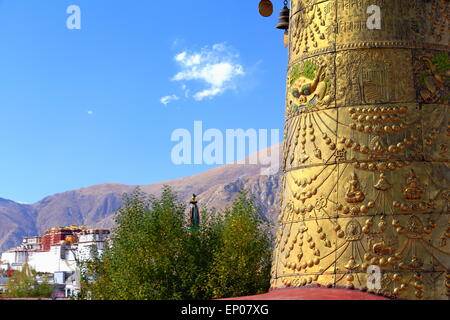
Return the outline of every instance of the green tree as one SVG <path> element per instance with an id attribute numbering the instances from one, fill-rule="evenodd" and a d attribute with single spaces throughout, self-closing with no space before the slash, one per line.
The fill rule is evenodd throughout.
<path id="1" fill-rule="evenodd" d="M 263 220 L 260 216 L 260 211 L 255 205 L 254 197 L 249 196 L 248 192 L 243 191 L 239 195 L 230 208 L 226 209 L 224 216 L 224 230 L 221 239 L 220 245 L 214 254 L 213 261 L 208 283 L 213 298 L 218 298 L 237 297 L 241 296 L 265 293 L 269 289 L 272 251 L 272 239 L 270 229 L 270 224 Z"/>
<path id="2" fill-rule="evenodd" d="M 191 299 L 190 289 L 196 280 L 196 273 L 198 267 L 195 263 L 195 253 L 188 250 L 194 248 L 189 232 L 185 227 L 185 206 L 177 201 L 176 195 L 169 188 L 165 187 L 160 198 L 152 197 L 148 198 L 140 190 L 136 190 L 133 194 L 125 198 L 125 206 L 117 213 L 116 220 L 118 226 L 115 230 L 109 246 L 105 251 L 101 263 L 94 267 L 95 283 L 92 287 L 92 299 L 130 299 L 134 300 L 149 299 Z"/>
<path id="3" fill-rule="evenodd" d="M 193 266 L 192 273 L 192 280 L 190 283 L 190 299 L 212 299 L 212 291 L 208 288 L 208 283 L 210 276 L 214 254 L 221 245 L 224 228 L 224 221 L 221 214 L 214 209 L 210 210 L 203 208 L 201 212 L 201 228 L 198 230 L 190 232 L 188 242 L 186 243 L 185 250 L 190 253 L 190 265 Z"/>
<path id="4" fill-rule="evenodd" d="M 70 298 L 74 300 L 81 300 L 90 299 L 92 295 L 92 286 L 97 280 L 97 275 L 101 274 L 101 268 L 103 265 L 98 249 L 97 245 L 91 245 L 90 250 L 89 259 L 79 259 L 75 253 L 76 265 L 75 277 L 80 286 L 80 291 L 77 295 L 72 295 Z"/>
<path id="5" fill-rule="evenodd" d="M 250 294 L 264 291 L 268 288 L 270 261 L 270 240 L 262 227 L 264 222 L 259 218 L 252 199 L 244 192 L 228 211 L 222 213 L 204 208 L 201 209 L 202 221 L 200 230 L 187 230 L 185 217 L 186 206 L 178 202 L 177 195 L 165 186 L 160 197 L 148 197 L 138 189 L 124 199 L 125 204 L 116 214 L 117 227 L 113 231 L 113 235 L 101 258 L 83 262 L 82 278 L 85 285 L 82 289 L 82 298 L 114 300 L 135 300 L 208 299 L 236 293 Z M 237 291 L 236 285 L 224 280 L 219 261 L 223 256 L 229 264 L 222 272 L 228 272 L 233 269 L 233 275 L 239 270 L 245 273 L 241 278 L 246 280 Z M 236 236 L 236 248 L 242 252 L 237 261 L 225 256 L 232 250 L 230 239 Z M 242 257 L 248 254 L 255 256 L 246 260 Z M 222 287 L 217 291 L 215 285 Z"/>
<path id="6" fill-rule="evenodd" d="M 37 297 L 46 298 L 51 297 L 52 293 L 54 289 L 53 285 L 49 283 L 47 279 L 45 279 L 40 283 L 36 280 L 37 274 L 28 264 L 24 264 L 21 271 L 17 271 L 8 279 L 7 284 L 7 296 L 15 298 L 22 298 Z"/>

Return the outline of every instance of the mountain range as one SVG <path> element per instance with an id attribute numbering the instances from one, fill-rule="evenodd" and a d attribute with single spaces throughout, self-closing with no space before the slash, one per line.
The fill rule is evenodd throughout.
<path id="1" fill-rule="evenodd" d="M 49 196 L 33 204 L 23 204 L 0 198 L 0 253 L 21 243 L 23 237 L 40 235 L 50 228 L 54 227 L 74 225 L 83 225 L 89 228 L 110 228 L 114 226 L 114 214 L 122 205 L 123 194 L 132 192 L 137 186 L 114 183 L 105 183 Z M 223 166 L 192 176 L 164 182 L 139 186 L 142 191 L 148 194 L 159 195 L 164 185 L 168 185 L 178 194 L 180 201 L 188 202 L 194 193 L 198 195 L 200 207 L 204 206 L 222 209 L 230 204 L 242 189 L 248 190 L 255 198 L 263 216 L 269 220 L 275 222 L 279 210 L 280 180 L 281 176 L 279 172 L 272 175 L 262 175 L 263 165 L 250 163 L 257 163 L 262 152 L 277 152 L 281 155 L 281 145 L 277 145 L 245 158 L 245 164 L 237 163 Z"/>

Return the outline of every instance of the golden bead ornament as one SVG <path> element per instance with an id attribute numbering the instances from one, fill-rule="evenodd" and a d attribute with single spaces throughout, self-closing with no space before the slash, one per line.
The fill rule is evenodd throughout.
<path id="1" fill-rule="evenodd" d="M 259 13 L 264 17 L 270 17 L 273 13 L 273 5 L 271 1 L 269 0 L 261 0 L 259 4 Z"/>

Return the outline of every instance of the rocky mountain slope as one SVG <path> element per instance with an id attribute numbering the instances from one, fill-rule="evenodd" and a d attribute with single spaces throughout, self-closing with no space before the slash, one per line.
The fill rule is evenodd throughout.
<path id="1" fill-rule="evenodd" d="M 122 195 L 133 191 L 137 186 L 107 183 L 62 193 L 47 197 L 37 203 L 30 205 L 19 204 L 12 201 L 0 199 L 0 252 L 8 249 L 19 244 L 23 236 L 37 235 L 52 227 L 73 225 L 85 225 L 89 227 L 112 227 L 114 223 L 114 213 L 122 204 Z M 262 166 L 250 164 L 232 164 L 210 170 L 200 174 L 166 182 L 140 186 L 143 191 L 149 194 L 158 195 L 165 184 L 169 186 L 179 195 L 179 199 L 187 203 L 194 192 L 199 196 L 199 205 L 222 209 L 231 203 L 241 189 L 247 189 L 255 196 L 263 214 L 271 221 L 275 221 L 278 214 L 280 175 L 277 173 L 273 175 L 261 175 Z M 272 147 L 271 152 L 278 151 L 281 156 L 279 145 Z M 247 159 L 247 163 L 260 155 L 256 154 Z"/>
<path id="2" fill-rule="evenodd" d="M 0 199 L 0 252 L 5 249 L 16 245 L 20 243 L 24 235 L 33 235 L 37 234 L 37 231 L 35 223 L 37 217 L 37 213 L 31 206 L 19 204 L 8 200 Z"/>

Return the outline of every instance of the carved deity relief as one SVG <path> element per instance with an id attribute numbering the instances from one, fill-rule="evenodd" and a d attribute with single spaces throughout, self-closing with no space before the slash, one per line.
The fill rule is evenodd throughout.
<path id="1" fill-rule="evenodd" d="M 352 174 L 350 181 L 347 184 L 347 191 L 345 197 L 345 201 L 346 199 L 347 203 L 354 204 L 363 202 L 365 199 L 365 195 L 361 188 L 361 185 L 358 177 L 356 174 Z"/>
<path id="2" fill-rule="evenodd" d="M 388 190 L 392 188 L 393 185 L 389 182 L 387 177 L 383 171 L 380 175 L 379 179 L 375 185 L 374 186 L 375 189 L 383 192 Z"/>
<path id="3" fill-rule="evenodd" d="M 347 225 L 345 231 L 345 239 L 348 241 L 357 241 L 362 239 L 362 228 L 361 226 L 357 220 L 353 219 Z"/>
<path id="4" fill-rule="evenodd" d="M 404 198 L 408 200 L 421 200 L 424 192 L 424 190 L 414 170 L 415 169 L 411 169 L 410 173 L 406 181 L 406 185 L 403 194 Z"/>

